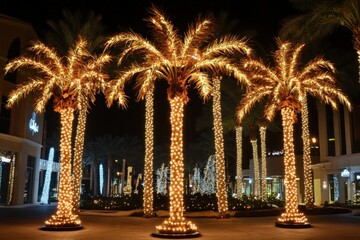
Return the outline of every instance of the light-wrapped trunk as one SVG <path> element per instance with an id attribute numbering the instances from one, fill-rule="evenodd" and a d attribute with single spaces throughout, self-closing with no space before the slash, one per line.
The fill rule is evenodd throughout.
<path id="1" fill-rule="evenodd" d="M 225 173 L 225 164 L 224 151 L 223 128 L 222 124 L 221 103 L 220 78 L 216 77 L 213 80 L 213 114 L 215 142 L 216 163 L 217 183 L 217 192 L 218 206 L 218 210 L 220 217 L 224 216 L 228 214 L 228 208 L 227 195 Z"/>
<path id="2" fill-rule="evenodd" d="M 260 126 L 259 131 L 260 129 L 261 152 L 261 191 L 263 200 L 266 200 L 267 198 L 267 181 L 266 179 L 267 175 L 267 171 L 266 152 L 266 127 L 264 126 Z"/>
<path id="3" fill-rule="evenodd" d="M 153 91 L 147 91 L 145 98 L 145 155 L 144 178 L 144 186 L 143 199 L 144 217 L 151 217 L 153 213 L 153 146 L 154 142 L 153 133 L 154 126 L 153 125 L 153 107 L 154 96 Z"/>
<path id="4" fill-rule="evenodd" d="M 78 213 L 80 210 L 80 190 L 82 178 L 82 159 L 83 155 L 84 139 L 86 123 L 86 109 L 81 109 L 79 112 L 77 128 L 76 127 L 75 148 L 73 165 L 74 191 L 73 204 L 74 208 L 74 212 Z"/>
<path id="5" fill-rule="evenodd" d="M 60 153 L 61 151 L 60 160 L 61 166 L 60 171 L 60 175 L 58 197 L 58 203 L 57 210 L 56 214 L 52 216 L 49 220 L 45 222 L 45 225 L 50 227 L 52 226 L 56 227 L 69 226 L 75 226 L 80 225 L 81 222 L 78 215 L 73 212 L 73 190 L 72 186 L 71 163 L 71 147 L 72 125 L 74 117 L 74 110 L 71 108 L 60 109 L 61 125 L 61 134 Z"/>
<path id="6" fill-rule="evenodd" d="M 259 165 L 258 152 L 258 148 L 257 139 L 253 139 L 255 140 L 251 140 L 252 149 L 253 155 L 254 175 L 254 195 L 256 196 L 260 196 L 260 176 Z"/>
<path id="7" fill-rule="evenodd" d="M 302 112 L 301 110 L 302 125 L 302 129 L 303 151 L 303 163 L 304 179 L 305 201 L 306 207 L 312 207 L 313 205 L 313 196 L 312 179 L 311 166 L 310 145 L 309 125 L 308 118 L 308 112 L 307 99 L 306 94 L 302 99 L 301 104 Z"/>
<path id="8" fill-rule="evenodd" d="M 295 155 L 294 151 L 293 134 L 294 112 L 291 108 L 287 107 L 281 110 L 282 122 L 283 130 L 284 152 L 285 182 L 284 180 L 285 188 L 285 211 L 278 220 L 280 222 L 300 224 L 304 224 L 307 220 L 303 214 L 298 211 L 297 190 L 296 178 Z"/>
<path id="9" fill-rule="evenodd" d="M 243 175 L 242 174 L 242 127 L 240 126 L 238 126 L 234 129 L 236 129 L 236 141 L 237 159 L 237 164 L 236 162 L 237 168 L 237 198 L 240 199 L 242 198 L 243 185 L 242 182 Z"/>
<path id="10" fill-rule="evenodd" d="M 191 233 L 196 232 L 196 226 L 189 221 L 186 221 L 183 214 L 184 208 L 184 203 L 183 199 L 184 195 L 184 170 L 183 147 L 183 117 L 184 105 L 185 105 L 181 96 L 176 96 L 170 100 L 170 117 L 171 127 L 170 168 L 170 180 L 171 178 L 170 187 L 170 215 L 168 219 L 164 221 L 162 225 L 157 226 L 158 233 L 168 234 Z"/>

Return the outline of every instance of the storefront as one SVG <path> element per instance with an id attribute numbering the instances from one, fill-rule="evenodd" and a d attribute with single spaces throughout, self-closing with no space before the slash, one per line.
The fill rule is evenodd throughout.
<path id="1" fill-rule="evenodd" d="M 333 203 L 337 202 L 342 203 L 351 203 L 360 204 L 360 152 L 355 154 L 345 155 L 334 157 L 328 157 L 326 162 L 319 163 L 312 166 L 314 174 L 314 188 L 315 204 L 318 205 L 326 203 Z"/>

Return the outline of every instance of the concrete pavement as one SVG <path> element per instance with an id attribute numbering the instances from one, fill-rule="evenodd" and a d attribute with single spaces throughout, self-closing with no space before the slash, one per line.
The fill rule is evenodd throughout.
<path id="1" fill-rule="evenodd" d="M 44 239 L 59 240 L 82 239 L 87 240 L 108 239 L 106 240 L 119 239 L 158 239 L 150 236 L 155 230 L 155 226 L 161 224 L 164 218 L 153 218 L 147 219 L 139 217 L 129 217 L 127 212 L 95 211 L 85 211 L 81 212 L 80 217 L 84 226 L 84 230 L 72 231 L 43 231 L 39 229 L 43 224 L 56 210 L 56 206 L 52 205 L 41 206 L 41 205 L 24 207 L 0 207 L 0 239 L 33 239 L 40 240 Z M 187 218 L 196 224 L 202 236 L 197 239 L 219 239 L 223 240 L 232 239 L 249 239 L 253 240 L 262 239 L 280 240 L 284 239 L 288 240 L 337 239 L 360 239 L 360 216 L 355 216 L 350 213 L 347 214 L 341 214 L 308 216 L 309 221 L 312 223 L 313 228 L 301 229 L 294 229 L 278 228 L 273 225 L 277 217 L 232 218 L 226 219 L 191 217 Z"/>

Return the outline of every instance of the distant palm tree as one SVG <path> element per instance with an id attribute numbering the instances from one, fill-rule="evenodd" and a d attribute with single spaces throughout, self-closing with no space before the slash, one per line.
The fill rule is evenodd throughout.
<path id="1" fill-rule="evenodd" d="M 360 2 L 357 0 L 342 0 L 330 1 L 326 0 L 314 1 L 292 0 L 295 6 L 304 12 L 302 15 L 296 16 L 285 21 L 281 29 L 280 34 L 281 37 L 291 40 L 296 40 L 300 42 L 306 42 L 311 41 L 317 38 L 323 37 L 331 32 L 338 27 L 344 27 L 348 29 L 352 32 L 353 40 L 353 45 L 358 57 L 359 71 L 359 82 L 360 80 Z"/>
<path id="2" fill-rule="evenodd" d="M 90 170 L 90 190 L 93 194 L 94 196 L 98 195 L 99 191 L 99 187 L 98 183 L 99 183 L 98 175 L 99 175 L 98 171 L 101 151 L 100 146 L 95 140 L 91 140 L 93 141 L 87 141 L 84 146 L 84 149 L 83 164 L 87 165 L 91 165 Z"/>
<path id="3" fill-rule="evenodd" d="M 15 59 L 7 64 L 5 68 L 6 73 L 24 67 L 28 67 L 35 70 L 39 76 L 30 78 L 28 82 L 24 83 L 10 93 L 7 107 L 12 107 L 20 100 L 32 92 L 38 92 L 35 103 L 35 111 L 40 113 L 44 111 L 46 105 L 52 96 L 54 99 L 54 110 L 60 113 L 61 121 L 61 167 L 60 172 L 59 195 L 58 211 L 50 220 L 46 221 L 45 227 L 59 229 L 70 226 L 77 228 L 81 226 L 77 212 L 74 213 L 72 180 L 71 173 L 71 168 L 72 155 L 71 142 L 74 114 L 74 110 L 81 110 L 84 106 L 84 98 L 90 97 L 94 95 L 94 89 L 99 89 L 99 86 L 104 84 L 107 76 L 101 72 L 101 68 L 109 59 L 108 55 L 92 56 L 87 50 L 87 42 L 79 38 L 74 47 L 70 49 L 66 58 L 59 57 L 55 50 L 39 42 L 34 43 L 28 54 Z"/>
<path id="4" fill-rule="evenodd" d="M 121 141 L 119 136 L 113 136 L 109 134 L 106 134 L 106 135 L 99 137 L 96 138 L 96 144 L 99 146 L 100 150 L 100 155 L 104 160 L 104 182 L 103 191 L 102 191 L 105 196 L 110 196 L 111 192 L 111 187 L 113 172 L 113 168 L 114 162 L 116 158 L 120 144 Z"/>
<path id="5" fill-rule="evenodd" d="M 207 72 L 220 72 L 230 74 L 238 72 L 224 54 L 232 54 L 236 52 L 242 52 L 245 42 L 233 36 L 226 36 L 209 44 L 209 40 L 213 31 L 211 19 L 201 19 L 191 26 L 182 40 L 178 35 L 172 24 L 162 12 L 152 5 L 150 12 L 151 16 L 147 19 L 154 33 L 155 42 L 151 42 L 136 33 L 121 33 L 111 38 L 107 43 L 108 48 L 116 44 L 123 44 L 125 47 L 117 61 L 121 63 L 126 56 L 137 54 L 143 55 L 142 62 L 134 62 L 131 66 L 120 73 L 118 78 L 113 83 L 107 96 L 108 104 L 112 104 L 113 101 L 124 102 L 124 97 L 117 94 L 123 92 L 123 84 L 134 76 L 139 87 L 139 98 L 143 98 L 149 90 L 153 88 L 155 80 L 162 79 L 166 80 L 169 86 L 167 92 L 168 99 L 170 103 L 171 141 L 171 154 L 170 167 L 171 171 L 170 212 L 170 218 L 157 228 L 160 233 L 170 233 L 175 234 L 196 232 L 196 226 L 190 222 L 186 222 L 183 216 L 183 194 L 184 190 L 183 181 L 184 168 L 183 161 L 183 137 L 182 139 L 184 106 L 188 101 L 188 88 L 190 84 L 194 84 L 203 98 L 207 98 L 212 91 L 211 82 Z M 227 211 L 227 201 L 222 201 L 219 207 L 220 211 Z M 225 183 L 225 175 L 217 181 Z"/>
<path id="6" fill-rule="evenodd" d="M 252 83 L 251 88 L 241 101 L 238 107 L 237 120 L 241 122 L 244 117 L 251 109 L 255 104 L 263 99 L 267 99 L 267 103 L 265 107 L 264 116 L 267 120 L 272 121 L 277 110 L 281 111 L 283 129 L 284 151 L 285 181 L 285 200 L 286 198 L 285 212 L 280 216 L 278 224 L 288 224 L 307 225 L 307 220 L 305 216 L 298 211 L 296 184 L 295 157 L 293 139 L 293 125 L 297 119 L 297 112 L 301 111 L 301 102 L 305 94 L 311 95 L 329 104 L 335 109 L 337 108 L 336 100 L 338 100 L 350 109 L 351 107 L 349 100 L 336 85 L 334 77 L 334 68 L 331 63 L 318 57 L 308 63 L 304 66 L 300 68 L 299 61 L 299 57 L 304 45 L 293 46 L 291 43 L 278 40 L 279 49 L 274 54 L 275 66 L 272 68 L 264 65 L 261 61 L 255 60 L 246 61 L 243 67 L 249 71 L 249 77 Z"/>

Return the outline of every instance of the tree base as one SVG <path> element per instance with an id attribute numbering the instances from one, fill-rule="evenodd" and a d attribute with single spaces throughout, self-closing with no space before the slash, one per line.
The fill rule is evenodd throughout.
<path id="1" fill-rule="evenodd" d="M 308 228 L 312 227 L 310 223 L 308 222 L 302 223 L 286 222 L 275 222 L 275 226 L 277 227 L 284 228 Z"/>
<path id="2" fill-rule="evenodd" d="M 152 233 L 151 235 L 152 237 L 163 238 L 171 239 L 172 238 L 176 239 L 191 238 L 196 238 L 201 236 L 200 232 L 195 232 L 191 233 Z"/>
<path id="3" fill-rule="evenodd" d="M 219 219 L 225 219 L 230 218 L 230 214 L 227 212 L 223 213 L 218 213 L 220 214 L 216 217 Z"/>
<path id="4" fill-rule="evenodd" d="M 45 225 L 40 227 L 40 230 L 49 231 L 74 231 L 83 229 L 83 225 L 79 224 L 80 225 L 75 224 L 73 225 Z"/>

